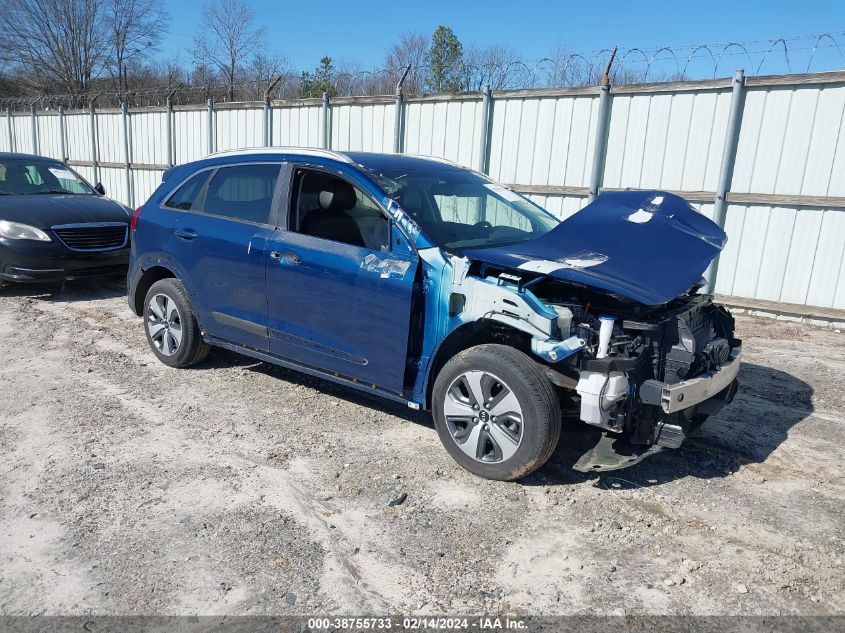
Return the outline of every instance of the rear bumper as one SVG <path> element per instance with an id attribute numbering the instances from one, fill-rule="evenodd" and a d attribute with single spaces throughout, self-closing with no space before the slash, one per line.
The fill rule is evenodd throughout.
<path id="1" fill-rule="evenodd" d="M 672 385 L 662 385 L 660 403 L 663 413 L 672 414 L 697 405 L 721 393 L 734 382 L 739 371 L 741 356 L 741 345 L 732 349 L 728 359 L 718 369 Z"/>
<path id="2" fill-rule="evenodd" d="M 50 243 L 11 244 L 3 240 L 0 244 L 0 280 L 12 282 L 50 282 L 117 275 L 125 275 L 128 267 L 129 247 L 102 252 L 73 252 L 58 244 Z"/>

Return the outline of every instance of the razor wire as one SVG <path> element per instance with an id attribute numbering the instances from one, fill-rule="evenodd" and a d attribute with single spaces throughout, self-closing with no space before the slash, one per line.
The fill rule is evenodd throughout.
<path id="1" fill-rule="evenodd" d="M 610 80 L 615 85 L 713 78 L 732 74 L 727 65 L 729 59 L 737 60 L 736 65 L 744 65 L 749 76 L 769 72 L 775 63 L 785 66 L 788 73 L 845 69 L 845 54 L 842 47 L 845 31 L 744 42 L 733 41 L 721 44 L 676 45 L 652 48 L 634 47 L 619 49 L 611 69 Z M 303 75 L 288 72 L 281 75 L 269 94 L 268 89 L 274 78 L 258 78 L 242 80 L 230 85 L 221 81 L 132 87 L 125 91 L 94 90 L 81 94 L 33 94 L 0 98 L 0 110 L 15 111 L 68 109 L 111 108 L 126 103 L 129 107 L 162 106 L 169 100 L 173 106 L 204 104 L 209 98 L 215 102 L 238 101 L 261 101 L 267 96 L 273 100 L 319 98 L 319 94 L 312 94 Z M 494 90 L 573 87 L 597 85 L 613 48 L 603 48 L 590 52 L 562 52 L 554 56 L 529 61 L 520 59 L 480 61 L 462 58 L 444 69 L 453 92 L 477 92 L 488 86 Z M 333 96 L 368 96 L 393 94 L 399 79 L 397 72 L 386 69 L 335 72 L 321 79 L 318 85 Z M 434 92 L 433 69 L 429 62 L 412 67 L 403 86 L 403 92 L 410 95 Z M 824 61 L 819 63 L 818 51 L 834 53 Z"/>

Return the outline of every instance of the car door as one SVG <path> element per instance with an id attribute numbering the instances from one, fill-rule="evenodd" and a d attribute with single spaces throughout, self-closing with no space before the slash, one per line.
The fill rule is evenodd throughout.
<path id="1" fill-rule="evenodd" d="M 271 353 L 399 394 L 403 390 L 413 287 L 418 261 L 415 251 L 375 201 L 374 193 L 343 179 L 317 170 L 297 169 L 292 177 L 287 217 L 268 247 L 267 288 Z M 324 183 L 343 182 L 354 189 L 355 205 L 343 212 L 356 221 L 360 234 L 352 241 L 340 229 L 330 236 L 302 233 L 303 213 L 318 203 L 320 178 Z M 352 233 L 356 230 L 344 220 Z"/>
<path id="2" fill-rule="evenodd" d="M 228 164 L 215 169 L 194 208 L 180 215 L 173 228 L 171 253 L 182 272 L 184 281 L 199 316 L 202 328 L 208 337 L 227 341 L 262 351 L 268 351 L 267 318 L 267 302 L 265 288 L 266 245 L 273 238 L 276 226 L 279 173 L 283 167 L 279 163 Z"/>

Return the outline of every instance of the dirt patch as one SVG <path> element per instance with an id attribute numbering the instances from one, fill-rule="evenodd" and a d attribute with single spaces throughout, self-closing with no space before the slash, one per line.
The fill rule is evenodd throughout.
<path id="1" fill-rule="evenodd" d="M 0 608 L 4 614 L 239 614 L 540 612 L 546 614 L 608 614 L 619 608 L 630 614 L 827 614 L 843 612 L 843 499 L 845 495 L 845 337 L 833 332 L 760 319 L 738 318 L 746 356 L 738 398 L 680 450 L 663 452 L 630 469 L 600 476 L 572 472 L 581 431 L 566 432 L 550 464 L 518 485 L 480 480 L 459 468 L 446 455 L 427 416 L 279 368 L 219 351 L 194 370 L 172 370 L 158 363 L 147 349 L 140 323 L 130 315 L 120 286 L 69 285 L 63 292 L 15 287 L 0 288 L 0 377 L 0 446 L 4 455 L 0 485 Z M 387 505 L 404 493 L 408 498 L 400 506 Z"/>

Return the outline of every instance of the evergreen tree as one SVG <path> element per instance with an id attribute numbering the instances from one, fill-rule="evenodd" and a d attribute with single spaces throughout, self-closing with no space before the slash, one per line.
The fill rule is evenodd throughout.
<path id="1" fill-rule="evenodd" d="M 334 69 L 332 59 L 328 56 L 324 56 L 321 60 L 319 66 L 315 69 L 313 73 L 306 71 L 302 72 L 300 96 L 304 98 L 320 98 L 325 91 L 331 97 L 335 96 L 337 91 L 334 79 Z"/>
<path id="2" fill-rule="evenodd" d="M 434 92 L 458 92 L 465 89 L 463 74 L 463 46 L 450 27 L 439 25 L 432 37 L 432 41 L 429 53 L 429 60 L 431 68 L 431 87 Z"/>

